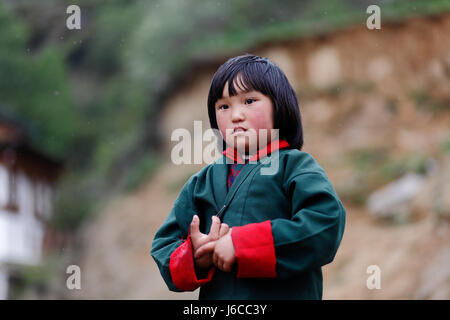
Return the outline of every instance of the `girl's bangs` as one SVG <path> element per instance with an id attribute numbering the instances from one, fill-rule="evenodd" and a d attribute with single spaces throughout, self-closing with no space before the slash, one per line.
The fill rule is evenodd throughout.
<path id="1" fill-rule="evenodd" d="M 218 77 L 217 81 L 213 84 L 213 88 L 214 102 L 215 102 L 223 97 L 223 89 L 228 81 L 228 91 L 230 96 L 234 96 L 238 94 L 238 90 L 242 91 L 242 92 L 259 91 L 265 94 L 267 86 L 262 83 L 264 80 L 263 71 L 254 64 L 247 64 L 246 66 L 242 66 L 242 69 L 233 71 L 223 75 L 222 77 Z"/>

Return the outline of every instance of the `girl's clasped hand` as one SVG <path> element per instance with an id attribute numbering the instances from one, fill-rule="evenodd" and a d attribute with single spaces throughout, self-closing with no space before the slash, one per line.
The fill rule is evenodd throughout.
<path id="1" fill-rule="evenodd" d="M 217 216 L 212 216 L 212 223 L 209 234 L 200 233 L 200 218 L 195 214 L 190 225 L 190 232 L 194 254 L 195 263 L 198 268 L 205 269 L 209 268 L 213 265 L 217 266 L 221 271 L 230 272 L 235 261 L 235 252 L 231 236 L 231 228 L 226 224 L 221 222 Z"/>

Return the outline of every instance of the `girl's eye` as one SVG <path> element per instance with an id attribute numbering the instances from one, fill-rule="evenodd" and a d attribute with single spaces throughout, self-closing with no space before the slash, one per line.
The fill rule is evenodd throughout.
<path id="1" fill-rule="evenodd" d="M 221 105 L 221 107 L 220 105 L 218 109 L 221 110 L 228 109 L 228 106 L 226 105 Z"/>
<path id="2" fill-rule="evenodd" d="M 254 99 L 249 98 L 245 100 L 247 101 L 244 103 L 249 104 L 250 104 L 254 102 L 256 100 Z"/>

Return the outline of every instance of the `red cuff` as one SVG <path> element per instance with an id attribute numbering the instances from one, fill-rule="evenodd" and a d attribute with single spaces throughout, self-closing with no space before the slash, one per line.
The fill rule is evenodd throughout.
<path id="1" fill-rule="evenodd" d="M 193 251 L 191 239 L 189 234 L 187 239 L 171 254 L 169 265 L 173 283 L 179 290 L 186 291 L 193 291 L 202 285 L 210 281 L 211 281 L 213 275 L 216 267 L 213 267 L 209 270 L 207 278 L 203 279 L 198 279 L 196 274 L 194 264 Z"/>
<path id="2" fill-rule="evenodd" d="M 232 227 L 232 231 L 231 235 L 235 251 L 235 255 L 238 266 L 237 278 L 272 278 L 276 277 L 276 260 L 274 244 L 270 220 L 259 223 L 254 223 L 238 227 Z"/>

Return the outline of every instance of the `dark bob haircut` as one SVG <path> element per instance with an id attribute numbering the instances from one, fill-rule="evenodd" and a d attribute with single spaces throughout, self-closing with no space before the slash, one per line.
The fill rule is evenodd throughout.
<path id="1" fill-rule="evenodd" d="M 218 129 L 215 111 L 215 103 L 222 98 L 224 86 L 228 81 L 228 91 L 231 97 L 238 93 L 235 88 L 235 81 L 239 78 L 241 85 L 245 87 L 240 89 L 245 92 L 258 91 L 271 98 L 273 105 L 274 129 L 279 129 L 279 140 L 283 139 L 287 141 L 292 149 L 301 149 L 303 145 L 303 132 L 299 107 L 296 95 L 286 76 L 279 67 L 266 58 L 248 54 L 231 58 L 219 67 L 213 77 L 208 96 L 208 112 L 211 128 Z M 225 148 L 225 142 L 223 144 Z"/>

